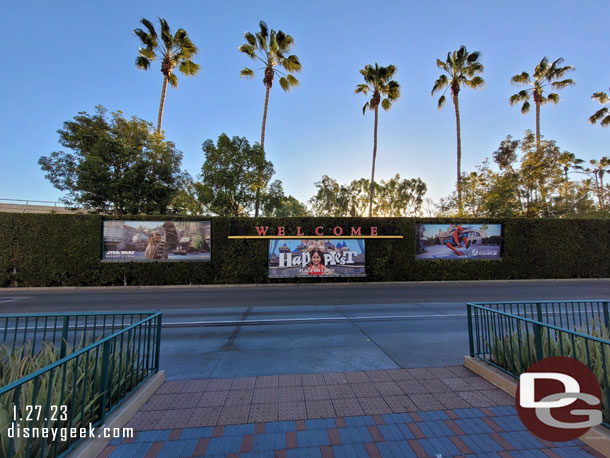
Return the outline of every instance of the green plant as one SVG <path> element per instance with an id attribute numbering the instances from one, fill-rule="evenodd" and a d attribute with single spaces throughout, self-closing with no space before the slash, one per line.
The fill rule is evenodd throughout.
<path id="1" fill-rule="evenodd" d="M 0 396 L 0 456 L 25 457 L 37 457 L 56 456 L 65 450 L 74 442 L 39 438 L 8 437 L 9 428 L 13 423 L 15 405 L 18 421 L 14 422 L 16 428 L 82 428 L 101 421 L 102 409 L 107 411 L 144 378 L 145 373 L 138 365 L 132 339 L 128 339 L 119 347 L 119 337 L 110 341 L 108 391 L 102 384 L 102 345 L 80 354 L 24 383 Z M 32 355 L 31 345 L 13 346 L 0 345 L 0 386 L 4 387 L 30 374 L 50 366 L 60 360 L 60 350 L 52 344 L 43 342 L 40 352 Z M 27 420 L 27 406 L 43 406 L 39 419 L 35 412 L 31 421 Z M 67 406 L 67 418 L 63 419 L 58 413 L 53 420 L 52 406 Z M 72 354 L 72 349 L 68 348 L 68 354 Z M 104 406 L 101 400 L 106 396 Z"/>
<path id="2" fill-rule="evenodd" d="M 542 357 L 562 356 L 575 359 L 588 366 L 595 375 L 600 385 L 602 393 L 602 410 L 604 421 L 610 424 L 610 407 L 608 403 L 608 394 L 610 390 L 610 339 L 610 329 L 598 317 L 591 320 L 591 329 L 588 333 L 581 328 L 575 331 L 580 334 L 586 334 L 592 337 L 604 340 L 608 343 L 598 341 L 562 331 L 551 330 L 545 327 L 540 328 L 540 338 Z M 532 325 L 519 321 L 514 330 L 505 333 L 501 336 L 492 333 L 491 340 L 483 339 L 489 351 L 490 361 L 494 364 L 517 376 L 524 372 L 537 361 L 535 332 Z"/>

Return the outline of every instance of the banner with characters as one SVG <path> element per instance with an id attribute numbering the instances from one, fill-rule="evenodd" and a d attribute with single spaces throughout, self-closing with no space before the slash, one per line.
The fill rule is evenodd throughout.
<path id="1" fill-rule="evenodd" d="M 210 261 L 211 233 L 211 223 L 207 221 L 200 222 L 184 221 L 128 221 L 108 220 L 103 222 L 103 244 L 102 261 L 109 262 L 135 262 Z"/>
<path id="2" fill-rule="evenodd" d="M 416 224 L 416 259 L 421 260 L 446 259 L 501 259 L 501 240 L 502 228 L 500 224 Z"/>
<path id="3" fill-rule="evenodd" d="M 269 244 L 269 278 L 306 277 L 352 277 L 365 276 L 365 244 L 363 239 L 305 239 L 301 240 L 293 239 L 270 239 Z"/>

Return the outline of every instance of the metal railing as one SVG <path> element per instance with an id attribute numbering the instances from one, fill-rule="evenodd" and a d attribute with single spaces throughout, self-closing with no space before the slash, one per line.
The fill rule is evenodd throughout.
<path id="1" fill-rule="evenodd" d="M 576 359 L 586 365 L 596 376 L 602 390 L 602 407 L 605 426 L 610 427 L 610 338 L 609 301 L 546 301 L 491 303 L 471 303 L 467 304 L 470 355 L 483 360 L 506 373 L 517 377 L 537 361 L 553 356 L 564 356 Z"/>
<path id="2" fill-rule="evenodd" d="M 80 438 L 71 436 L 71 431 L 102 425 L 108 415 L 135 389 L 151 375 L 158 372 L 162 313 L 154 312 L 26 315 L 18 316 L 0 315 L 1 330 L 0 335 L 5 341 L 0 343 L 0 381 L 11 381 L 0 389 L 0 456 L 14 457 L 50 457 L 63 456 L 75 446 Z M 56 431 L 56 439 L 33 437 L 32 432 L 44 428 Z M 29 429 L 29 437 L 18 436 L 17 431 L 23 431 Z"/>

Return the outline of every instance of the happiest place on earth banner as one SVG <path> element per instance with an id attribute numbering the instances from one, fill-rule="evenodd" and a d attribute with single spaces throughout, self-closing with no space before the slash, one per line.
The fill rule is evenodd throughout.
<path id="1" fill-rule="evenodd" d="M 108 220 L 103 222 L 103 242 L 102 261 L 109 262 L 131 262 L 210 261 L 211 231 L 211 223 L 207 221 L 196 222 L 190 221 L 128 221 Z"/>
<path id="2" fill-rule="evenodd" d="M 327 277 L 361 277 L 366 275 L 365 268 L 365 242 L 361 239 L 270 239 L 269 243 L 269 278 L 310 277 L 314 276 Z"/>
<path id="3" fill-rule="evenodd" d="M 502 228 L 501 224 L 416 224 L 417 235 L 416 240 L 416 259 L 421 260 L 448 259 L 501 259 L 501 240 Z"/>

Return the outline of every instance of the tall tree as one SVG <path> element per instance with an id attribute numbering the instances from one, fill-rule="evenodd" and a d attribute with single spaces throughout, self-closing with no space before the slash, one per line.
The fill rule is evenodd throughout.
<path id="1" fill-rule="evenodd" d="M 59 131 L 59 143 L 72 152 L 57 151 L 40 158 L 39 163 L 46 176 L 56 188 L 67 192 L 64 202 L 100 212 L 111 212 L 117 214 L 166 214 L 172 201 L 179 191 L 183 178 L 180 168 L 182 153 L 176 149 L 174 144 L 165 140 L 162 135 L 154 132 L 152 124 L 137 118 L 125 119 L 120 111 L 108 117 L 104 108 L 98 105 L 96 115 L 80 112 L 72 121 L 67 121 Z"/>
<path id="2" fill-rule="evenodd" d="M 511 107 L 516 104 L 522 102 L 521 112 L 525 114 L 529 112 L 530 106 L 529 99 L 532 98 L 535 105 L 536 117 L 536 148 L 540 149 L 540 110 L 541 106 L 549 102 L 558 104 L 560 100 L 560 95 L 554 92 L 548 93 L 547 88 L 554 90 L 559 90 L 575 84 L 574 80 L 570 79 L 565 79 L 561 80 L 567 72 L 575 70 L 573 66 L 562 66 L 563 62 L 563 58 L 559 58 L 550 64 L 548 57 L 544 57 L 535 68 L 532 76 L 525 72 L 515 75 L 510 79 L 513 84 L 531 86 L 530 88 L 521 90 L 517 93 L 512 95 L 509 100 Z"/>
<path id="3" fill-rule="evenodd" d="M 146 31 L 140 28 L 133 30 L 134 34 L 140 39 L 143 46 L 139 48 L 135 64 L 140 70 L 148 70 L 152 61 L 161 58 L 161 71 L 163 75 L 163 83 L 157 123 L 157 132 L 161 132 L 162 120 L 168 83 L 175 89 L 178 85 L 178 79 L 173 70 L 178 68 L 181 73 L 187 76 L 192 76 L 196 75 L 200 67 L 191 60 L 193 56 L 197 54 L 198 49 L 192 42 L 184 29 L 178 29 L 174 35 L 170 33 L 170 28 L 165 19 L 159 18 L 161 37 L 160 41 L 152 23 L 143 17 L 140 22 L 144 25 Z"/>
<path id="4" fill-rule="evenodd" d="M 375 164 L 377 149 L 378 109 L 380 104 L 387 112 L 391 107 L 392 103 L 400 97 L 400 84 L 392 79 L 397 70 L 396 66 L 392 65 L 385 67 L 379 66 L 376 62 L 374 67 L 368 64 L 359 72 L 363 75 L 365 83 L 358 84 L 354 93 L 362 93 L 368 98 L 363 108 L 363 116 L 366 112 L 367 108 L 375 112 L 374 125 L 374 138 L 372 168 L 370 185 L 369 202 L 369 217 L 372 217 L 372 210 L 374 190 L 374 184 Z M 371 93 L 370 99 L 367 97 Z"/>
<path id="5" fill-rule="evenodd" d="M 463 44 L 457 51 L 449 52 L 445 61 L 437 59 L 436 63 L 438 68 L 444 72 L 435 82 L 432 91 L 432 95 L 444 89 L 443 93 L 438 101 L 438 108 L 441 109 L 444 105 L 446 101 L 445 92 L 450 88 L 455 111 L 456 121 L 457 143 L 457 184 L 458 204 L 460 215 L 462 210 L 461 167 L 461 130 L 459 106 L 459 94 L 462 85 L 475 89 L 483 87 L 485 83 L 482 77 L 478 76 L 484 70 L 483 65 L 479 62 L 480 52 L 476 51 L 471 53 L 467 51 L 466 47 Z"/>
<path id="6" fill-rule="evenodd" d="M 270 89 L 277 74 L 281 88 L 287 93 L 291 87 L 298 85 L 300 81 L 292 74 L 301 71 L 301 63 L 296 55 L 287 55 L 294 42 L 293 38 L 282 31 L 269 30 L 265 21 L 259 21 L 260 31 L 255 34 L 245 31 L 244 36 L 246 43 L 241 45 L 238 49 L 255 61 L 260 61 L 263 65 L 264 73 L 263 82 L 266 89 L 261 134 L 260 146 L 264 150 L 265 131 Z M 254 70 L 247 67 L 240 71 L 240 77 L 254 78 Z M 259 187 L 257 194 L 255 208 L 255 217 L 259 214 L 261 195 Z M 284 71 L 278 70 L 280 66 Z"/>
<path id="7" fill-rule="evenodd" d="M 262 176 L 265 189 L 274 172 L 272 163 L 265 160 L 262 148 L 256 143 L 251 146 L 245 137 L 236 137 L 230 138 L 225 134 L 221 134 L 218 139 L 216 145 L 209 139 L 204 142 L 202 146 L 206 158 L 202 168 L 202 183 L 196 183 L 197 193 L 202 204 L 211 211 L 221 216 L 247 216 L 254 205 L 258 183 Z"/>
<path id="8" fill-rule="evenodd" d="M 589 117 L 589 121 L 592 125 L 598 122 L 599 120 L 602 127 L 606 127 L 610 126 L 610 108 L 604 106 Z M 596 92 L 590 97 L 594 100 L 597 100 L 600 104 L 605 105 L 610 105 L 610 97 L 604 92 Z"/>

